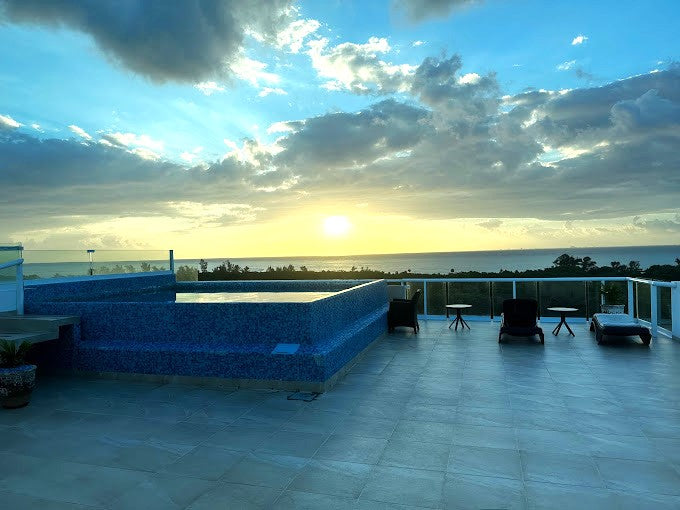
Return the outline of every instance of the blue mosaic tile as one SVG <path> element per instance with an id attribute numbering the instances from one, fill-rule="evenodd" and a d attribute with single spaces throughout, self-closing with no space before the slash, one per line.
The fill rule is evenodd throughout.
<path id="1" fill-rule="evenodd" d="M 59 366 L 82 371 L 154 374 L 269 380 L 325 382 L 374 340 L 386 331 L 387 290 L 385 281 L 363 283 L 351 281 L 187 282 L 175 283 L 172 274 L 113 279 L 55 283 L 27 288 L 27 313 L 79 315 L 82 323 L 72 331 L 71 337 L 59 341 L 60 352 L 53 354 Z M 175 291 L 209 292 L 316 291 L 336 292 L 331 295 L 311 302 L 289 303 L 175 303 Z M 271 354 L 278 344 L 299 344 L 299 349 L 292 355 Z M 145 300 L 141 297 L 150 291 L 162 296 L 166 293 L 168 300 Z M 123 296 L 124 301 L 106 300 L 112 296 Z"/>

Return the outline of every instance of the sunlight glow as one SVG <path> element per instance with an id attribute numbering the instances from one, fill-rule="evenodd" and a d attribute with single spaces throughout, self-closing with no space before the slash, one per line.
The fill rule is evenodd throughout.
<path id="1" fill-rule="evenodd" d="M 347 235 L 352 226 L 350 222 L 346 216 L 331 216 L 324 219 L 323 230 L 325 235 L 329 237 L 343 237 Z"/>

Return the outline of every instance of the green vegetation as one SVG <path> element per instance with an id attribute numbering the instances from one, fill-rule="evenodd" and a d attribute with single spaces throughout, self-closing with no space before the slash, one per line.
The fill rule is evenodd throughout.
<path id="1" fill-rule="evenodd" d="M 25 359 L 32 346 L 31 342 L 24 341 L 17 346 L 17 343 L 6 339 L 0 339 L 0 368 L 12 368 L 21 366 L 25 364 Z"/>
<path id="2" fill-rule="evenodd" d="M 514 271 L 502 269 L 498 272 L 480 272 L 476 271 L 456 272 L 452 269 L 447 273 L 414 273 L 409 269 L 402 271 L 387 272 L 363 267 L 359 268 L 353 267 L 348 270 L 329 270 L 313 271 L 302 265 L 297 269 L 292 265 L 277 267 L 269 267 L 263 271 L 253 271 L 248 266 L 242 267 L 228 260 L 208 272 L 206 260 L 201 260 L 197 274 L 199 281 L 222 280 L 271 280 L 275 279 L 290 280 L 339 279 L 379 279 L 430 278 L 523 278 L 580 277 L 621 277 L 626 276 L 669 281 L 680 281 L 680 258 L 675 259 L 675 265 L 654 265 L 642 270 L 638 261 L 630 261 L 627 265 L 615 260 L 606 266 L 599 266 L 590 257 L 576 258 L 565 253 L 559 256 L 550 267 L 536 270 Z"/>

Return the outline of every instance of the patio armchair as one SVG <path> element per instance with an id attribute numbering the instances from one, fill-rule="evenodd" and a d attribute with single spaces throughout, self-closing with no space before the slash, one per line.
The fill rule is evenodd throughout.
<path id="1" fill-rule="evenodd" d="M 394 299 L 390 301 L 388 313 L 388 332 L 393 332 L 396 326 L 401 326 L 412 327 L 416 334 L 419 330 L 419 325 L 417 315 L 417 311 L 418 305 L 422 292 L 419 288 L 410 299 Z"/>
<path id="2" fill-rule="evenodd" d="M 544 335 L 543 331 L 537 324 L 538 301 L 532 299 L 508 299 L 503 302 L 503 308 L 502 321 L 498 341 L 500 344 L 503 333 L 515 336 L 531 336 L 538 335 L 543 345 L 544 343 Z"/>

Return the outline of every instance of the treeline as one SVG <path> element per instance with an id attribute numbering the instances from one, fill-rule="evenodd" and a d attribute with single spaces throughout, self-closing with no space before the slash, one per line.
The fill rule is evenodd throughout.
<path id="1" fill-rule="evenodd" d="M 502 269 L 498 272 L 482 272 L 474 271 L 456 272 L 454 267 L 447 273 L 415 273 L 410 270 L 388 272 L 362 267 L 352 267 L 347 270 L 329 270 L 313 271 L 302 265 L 297 268 L 292 265 L 274 267 L 270 266 L 265 271 L 255 271 L 246 266 L 242 267 L 228 260 L 209 271 L 207 262 L 201 258 L 198 269 L 190 266 L 180 266 L 177 271 L 177 279 L 183 281 L 246 280 L 275 280 L 358 279 L 448 278 L 474 278 L 571 277 L 585 276 L 590 277 L 625 276 L 668 281 L 680 281 L 680 258 L 675 258 L 675 264 L 653 265 L 645 269 L 641 268 L 639 261 L 630 261 L 626 264 L 615 260 L 602 267 L 589 257 L 577 258 L 565 253 L 554 260 L 551 267 L 535 270 L 514 271 Z"/>

